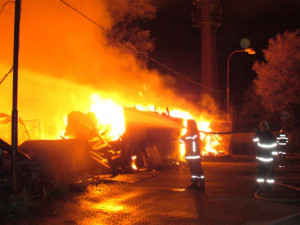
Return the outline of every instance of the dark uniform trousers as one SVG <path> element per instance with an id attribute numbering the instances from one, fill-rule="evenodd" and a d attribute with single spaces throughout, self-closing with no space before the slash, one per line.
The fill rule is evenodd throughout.
<path id="1" fill-rule="evenodd" d="M 191 174 L 191 179 L 192 183 L 194 180 L 195 182 L 199 180 L 197 179 L 204 179 L 204 175 L 203 170 L 201 165 L 201 161 L 200 157 L 199 159 L 197 158 L 193 158 L 195 159 L 186 159 L 187 162 L 189 166 Z"/>
<path id="2" fill-rule="evenodd" d="M 282 132 L 276 137 L 279 150 L 278 161 L 278 167 L 285 167 L 286 165 L 286 158 L 285 160 L 286 155 L 286 151 L 288 140 L 288 138 L 286 134 Z"/>
<path id="3" fill-rule="evenodd" d="M 276 138 L 270 133 L 267 132 L 263 133 L 257 133 L 255 136 L 253 141 L 257 143 L 258 147 L 258 153 L 257 157 L 258 161 L 258 170 L 257 183 L 260 184 L 265 183 L 272 184 L 275 182 L 274 177 L 275 165 L 278 153 Z"/>
<path id="4" fill-rule="evenodd" d="M 180 141 L 185 144 L 186 153 L 185 158 L 188 164 L 191 174 L 191 180 L 194 185 L 197 185 L 198 181 L 204 188 L 204 173 L 201 164 L 201 160 L 199 142 L 199 135 L 195 133 L 189 133 L 181 137 Z"/>

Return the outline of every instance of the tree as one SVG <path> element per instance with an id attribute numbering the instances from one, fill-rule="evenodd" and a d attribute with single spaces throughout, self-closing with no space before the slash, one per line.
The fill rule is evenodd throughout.
<path id="1" fill-rule="evenodd" d="M 151 5 L 150 0 L 132 0 L 128 1 L 124 0 L 108 0 L 107 3 L 107 7 L 111 14 L 114 21 L 114 24 L 111 29 L 107 32 L 107 36 L 111 44 L 118 46 L 127 51 L 129 51 L 136 55 L 141 62 L 146 63 L 148 55 L 154 48 L 153 43 L 150 36 L 150 31 L 142 29 L 141 26 L 145 21 L 155 18 L 156 9 Z"/>
<path id="2" fill-rule="evenodd" d="M 259 126 L 260 122 L 264 120 L 269 122 L 271 125 L 270 129 L 273 130 L 278 130 L 280 129 L 280 125 L 278 119 L 278 113 L 276 112 L 271 113 L 271 112 L 266 110 L 262 104 L 262 98 L 261 96 L 256 94 L 254 84 L 247 89 L 247 90 L 245 94 L 243 107 L 234 111 L 234 116 L 233 116 L 235 119 L 233 125 L 234 129 L 241 130 L 252 130 L 259 129 Z"/>
<path id="3" fill-rule="evenodd" d="M 276 37 L 269 40 L 269 44 L 267 49 L 263 50 L 265 61 L 261 62 L 255 62 L 253 69 L 257 73 L 257 77 L 254 82 L 256 86 L 255 88 L 255 92 L 262 97 L 262 103 L 266 110 L 273 113 L 279 113 L 281 125 L 285 128 L 290 130 L 295 135 L 299 136 L 300 100 L 300 28 L 292 32 L 286 31 L 283 35 L 277 34 Z"/>

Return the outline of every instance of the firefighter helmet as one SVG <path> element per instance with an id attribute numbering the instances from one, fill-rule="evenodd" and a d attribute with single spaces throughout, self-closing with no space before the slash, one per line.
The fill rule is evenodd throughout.
<path id="1" fill-rule="evenodd" d="M 260 128 L 262 129 L 269 130 L 269 123 L 265 121 L 262 121 L 260 124 Z"/>
<path id="2" fill-rule="evenodd" d="M 187 122 L 187 129 L 190 129 L 188 130 L 193 129 L 197 129 L 198 130 L 196 121 L 192 119 L 188 119 Z"/>

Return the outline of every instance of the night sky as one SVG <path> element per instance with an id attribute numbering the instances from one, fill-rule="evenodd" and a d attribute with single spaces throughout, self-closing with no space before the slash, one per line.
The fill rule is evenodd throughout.
<path id="1" fill-rule="evenodd" d="M 267 48 L 269 39 L 288 30 L 292 31 L 300 27 L 300 0 L 295 0 L 219 0 L 223 11 L 222 24 L 218 29 L 216 33 L 216 42 L 217 59 L 219 82 L 220 95 L 219 100 L 220 105 L 224 109 L 226 101 L 226 71 L 228 55 L 235 50 L 242 49 L 241 42 L 242 39 L 247 39 L 251 42 L 249 47 L 254 49 L 258 53 L 255 55 L 249 55 L 246 53 L 236 53 L 230 59 L 230 97 L 233 104 L 238 107 L 243 99 L 243 93 L 251 83 L 256 75 L 252 68 L 254 61 L 259 61 L 263 60 L 263 55 L 262 50 Z M 151 56 L 168 66 L 177 72 L 186 76 L 198 82 L 201 81 L 200 75 L 201 65 L 201 32 L 193 27 L 191 19 L 192 0 L 154 0 L 157 7 L 157 18 L 146 25 L 146 27 L 151 30 L 152 36 L 156 47 Z M 163 72 L 167 72 L 178 79 L 178 92 L 199 94 L 202 88 L 175 75 L 154 63 L 150 62 L 149 66 L 158 69 Z"/>

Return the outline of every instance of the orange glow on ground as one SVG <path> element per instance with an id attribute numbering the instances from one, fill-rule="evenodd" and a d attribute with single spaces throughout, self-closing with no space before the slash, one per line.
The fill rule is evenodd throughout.
<path id="1" fill-rule="evenodd" d="M 124 206 L 116 204 L 117 203 L 112 200 L 109 200 L 99 203 L 94 204 L 93 207 L 94 209 L 101 210 L 107 212 L 113 212 L 122 211 L 124 210 Z"/>

